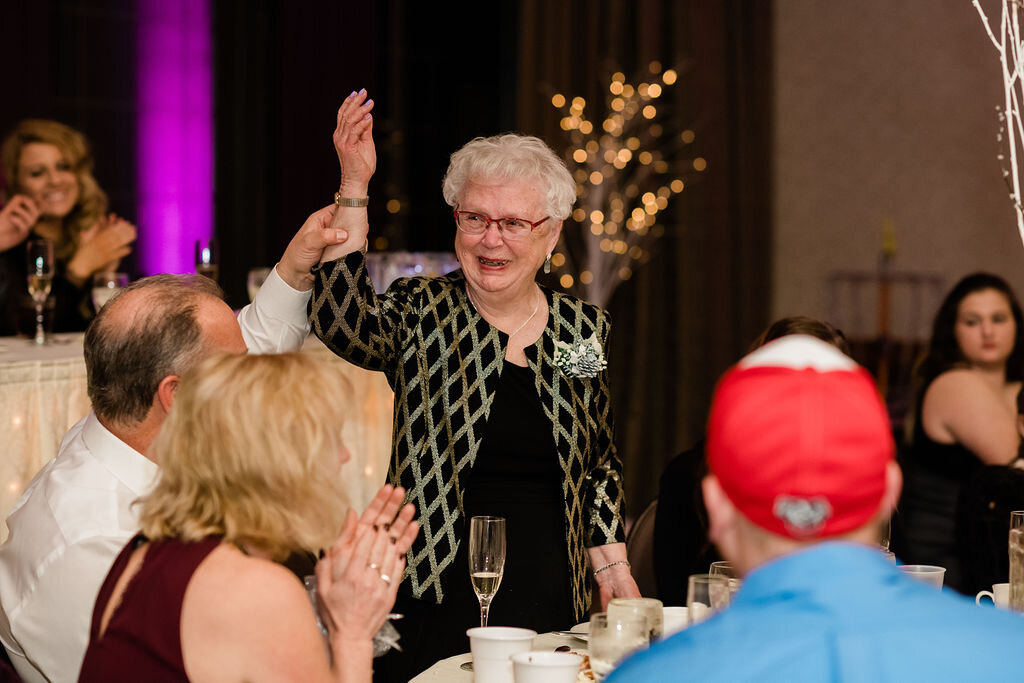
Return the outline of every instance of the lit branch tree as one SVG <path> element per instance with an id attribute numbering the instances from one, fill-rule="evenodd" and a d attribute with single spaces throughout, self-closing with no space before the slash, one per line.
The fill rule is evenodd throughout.
<path id="1" fill-rule="evenodd" d="M 1024 64 L 1024 44 L 1021 39 L 1020 22 L 1021 0 L 1003 0 L 999 34 L 994 33 L 988 18 L 978 0 L 973 0 L 973 4 L 980 16 L 985 29 L 998 54 L 1001 67 L 1004 90 L 1004 102 L 997 110 L 1000 122 L 998 140 L 1000 147 L 998 155 L 1004 179 L 1007 183 L 1016 214 L 1018 231 L 1024 244 L 1024 207 L 1021 202 L 1021 181 L 1018 157 L 1024 143 L 1024 128 L 1021 117 L 1020 107 L 1024 94 L 1024 84 L 1022 80 Z M 1007 156 L 1009 160 L 1009 169 L 1006 163 Z"/>
<path id="2" fill-rule="evenodd" d="M 551 104 L 565 114 L 559 123 L 570 139 L 564 157 L 577 182 L 578 202 L 571 221 L 566 221 L 552 263 L 563 288 L 603 308 L 620 282 L 631 278 L 635 264 L 648 262 L 653 243 L 664 233 L 664 226 L 657 222 L 658 213 L 666 209 L 672 196 L 683 191 L 686 183 L 678 169 L 686 166 L 699 172 L 707 168 L 704 158 L 677 159 L 680 150 L 694 141 L 695 133 L 676 122 L 662 124 L 664 110 L 672 108 L 660 102 L 667 89 L 677 82 L 676 70 L 663 70 L 659 62 L 650 63 L 650 82 L 627 83 L 621 71 L 612 75 L 605 104 L 605 118 L 597 125 L 585 115 L 586 103 L 582 97 L 567 98 L 558 92 L 551 99 Z"/>

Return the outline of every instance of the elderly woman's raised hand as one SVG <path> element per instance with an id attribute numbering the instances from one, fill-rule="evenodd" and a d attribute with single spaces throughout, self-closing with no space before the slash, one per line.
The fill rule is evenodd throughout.
<path id="1" fill-rule="evenodd" d="M 23 195 L 14 195 L 10 200 L 0 211 L 0 251 L 5 251 L 21 243 L 26 237 L 39 218 L 39 210 L 31 199 Z"/>
<path id="2" fill-rule="evenodd" d="M 368 183 L 376 168 L 376 155 L 372 135 L 372 127 L 373 119 L 371 113 L 374 104 L 372 99 L 367 99 L 367 92 L 363 89 L 348 96 L 338 110 L 336 128 L 333 135 L 333 140 L 341 168 L 341 190 L 343 197 L 358 198 L 367 196 Z"/>
<path id="3" fill-rule="evenodd" d="M 114 270 L 121 259 L 131 252 L 131 245 L 137 237 L 136 226 L 115 214 L 109 214 L 80 235 L 79 245 L 67 266 L 67 278 L 81 287 L 94 273 Z"/>
<path id="4" fill-rule="evenodd" d="M 338 540 L 316 567 L 318 590 L 330 612 L 332 637 L 347 640 L 369 639 L 378 631 L 394 603 L 405 566 L 405 555 L 419 531 L 419 526 L 413 519 L 415 508 L 412 504 L 401 505 L 405 495 L 404 489 L 384 485 L 357 522 L 355 514 L 350 511 Z"/>

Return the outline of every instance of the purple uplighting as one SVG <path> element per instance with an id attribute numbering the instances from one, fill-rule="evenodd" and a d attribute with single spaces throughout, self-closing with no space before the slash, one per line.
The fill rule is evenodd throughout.
<path id="1" fill-rule="evenodd" d="M 139 261 L 143 274 L 193 272 L 193 241 L 213 237 L 213 130 L 211 33 L 209 0 L 138 0 L 137 77 L 138 119 L 137 138 Z"/>

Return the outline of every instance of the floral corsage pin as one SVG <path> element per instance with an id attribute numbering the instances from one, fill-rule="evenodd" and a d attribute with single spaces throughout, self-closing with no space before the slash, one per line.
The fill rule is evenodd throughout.
<path id="1" fill-rule="evenodd" d="M 556 342 L 556 352 L 554 362 L 566 376 L 592 378 L 596 376 L 607 367 L 607 362 L 604 357 L 595 333 L 588 339 L 573 346 L 564 342 Z"/>

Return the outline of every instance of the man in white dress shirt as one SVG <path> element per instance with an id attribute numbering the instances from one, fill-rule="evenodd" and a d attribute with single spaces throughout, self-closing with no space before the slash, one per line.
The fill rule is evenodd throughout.
<path id="1" fill-rule="evenodd" d="M 344 241 L 346 233 L 329 229 L 334 207 L 313 213 L 297 234 L 252 303 L 236 319 L 214 282 L 195 276 L 160 275 L 137 282 L 106 304 L 86 332 L 85 355 L 92 412 L 68 431 L 55 458 L 38 473 L 8 517 L 9 539 L 0 549 L 0 638 L 20 676 L 28 683 L 76 681 L 88 639 L 95 597 L 115 557 L 139 528 L 133 501 L 148 492 L 158 469 L 148 450 L 172 404 L 179 376 L 216 351 L 272 353 L 299 349 L 308 332 L 306 309 L 313 281 L 309 271 L 326 245 Z"/>

